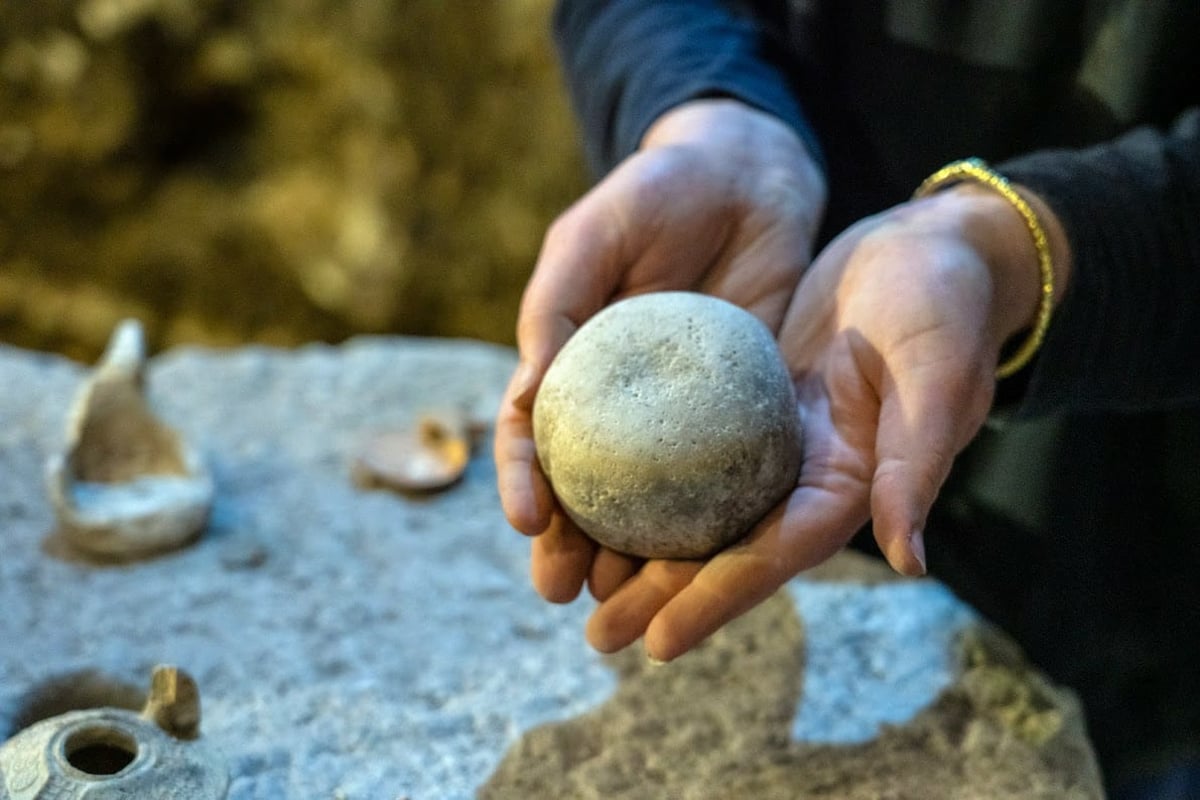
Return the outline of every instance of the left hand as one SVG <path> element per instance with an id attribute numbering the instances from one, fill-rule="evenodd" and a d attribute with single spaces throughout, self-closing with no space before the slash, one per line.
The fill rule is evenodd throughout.
<path id="1" fill-rule="evenodd" d="M 825 179 L 797 133 L 775 117 L 732 99 L 710 98 L 689 101 L 666 112 L 650 127 L 639 149 L 560 217 L 549 230 L 521 304 L 517 334 L 521 365 L 511 381 L 497 416 L 494 450 L 500 499 L 509 522 L 518 530 L 531 536 L 531 580 L 540 595 L 557 603 L 573 600 L 586 580 L 594 593 L 603 595 L 630 576 L 634 563 L 586 538 L 557 505 L 538 463 L 532 429 L 532 410 L 537 389 L 554 356 L 579 326 L 610 303 L 627 296 L 672 289 L 698 291 L 720 297 L 746 309 L 776 333 L 809 257 L 826 196 Z"/>
<path id="2" fill-rule="evenodd" d="M 648 656 L 671 661 L 767 597 L 793 576 L 836 554 L 868 519 L 891 566 L 911 576 L 925 572 L 923 530 L 927 515 L 956 455 L 976 434 L 991 407 L 1000 348 L 1009 337 L 1031 324 L 1038 301 L 1039 277 L 1036 252 L 1023 220 L 1005 199 L 981 187 L 965 184 L 925 199 L 909 202 L 858 223 L 825 248 L 799 285 L 778 337 L 794 381 L 805 451 L 797 488 L 742 540 L 705 562 L 653 560 L 639 566 L 627 561 L 622 583 L 592 590 L 602 602 L 587 626 L 591 645 L 607 653 L 624 647 L 643 635 Z M 1061 229 L 1044 203 L 1025 192 L 1049 231 L 1058 256 L 1060 292 L 1066 277 L 1066 245 Z"/>

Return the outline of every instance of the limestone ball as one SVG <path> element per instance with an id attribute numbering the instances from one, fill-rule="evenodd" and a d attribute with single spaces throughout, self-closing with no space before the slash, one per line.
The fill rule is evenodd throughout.
<path id="1" fill-rule="evenodd" d="M 532 414 L 537 456 L 562 508 L 585 533 L 611 549 L 646 558 L 694 559 L 706 557 L 738 540 L 795 486 L 801 458 L 801 436 L 791 379 L 772 335 L 756 317 L 732 304 L 707 295 L 685 292 L 663 292 L 636 296 L 616 303 L 597 314 L 574 334 L 551 363 L 538 392 Z"/>

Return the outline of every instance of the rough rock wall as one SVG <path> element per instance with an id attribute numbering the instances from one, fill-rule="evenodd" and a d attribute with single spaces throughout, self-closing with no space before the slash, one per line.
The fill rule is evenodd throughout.
<path id="1" fill-rule="evenodd" d="M 511 340 L 518 298 L 546 225 L 584 186 L 576 132 L 562 92 L 548 35 L 549 0 L 449 3 L 433 0 L 43 0 L 0 4 L 0 341 L 91 358 L 121 316 L 140 316 L 153 343 L 336 340 L 356 331 L 391 331 Z"/>

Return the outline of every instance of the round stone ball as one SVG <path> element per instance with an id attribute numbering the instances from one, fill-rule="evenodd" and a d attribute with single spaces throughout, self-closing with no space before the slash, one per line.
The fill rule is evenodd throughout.
<path id="1" fill-rule="evenodd" d="M 536 397 L 533 413 L 534 436 L 539 462 L 565 512 L 590 537 L 611 549 L 646 558 L 694 559 L 707 557 L 737 541 L 795 486 L 801 458 L 801 436 L 791 379 L 772 335 L 758 319 L 733 304 L 706 295 L 684 292 L 664 292 L 636 296 L 616 303 L 597 314 L 572 336 L 549 367 Z"/>

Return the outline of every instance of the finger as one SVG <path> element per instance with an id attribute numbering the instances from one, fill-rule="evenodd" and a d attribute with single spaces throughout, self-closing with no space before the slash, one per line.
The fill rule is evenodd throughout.
<path id="1" fill-rule="evenodd" d="M 896 571 L 906 575 L 922 575 L 925 571 L 924 527 L 928 513 L 948 475 L 955 457 L 982 425 L 991 399 L 992 377 L 981 367 L 962 372 L 949 368 L 950 360 L 940 359 L 898 370 L 884 379 L 876 444 L 876 465 L 872 481 L 871 502 L 874 535 L 887 560 Z"/>
<path id="2" fill-rule="evenodd" d="M 617 592 L 599 606 L 586 625 L 586 638 L 597 651 L 608 653 L 617 651 L 636 641 L 644 632 L 656 613 L 689 583 L 702 566 L 701 562 L 691 561 L 653 560 L 646 563 L 638 573 L 623 584 Z"/>
<path id="3" fill-rule="evenodd" d="M 629 579 L 639 570 L 644 560 L 622 554 L 605 547 L 600 547 L 592 564 L 588 579 L 589 591 L 596 600 L 602 602 L 608 599 Z"/>
<path id="4" fill-rule="evenodd" d="M 644 635 L 647 655 L 658 661 L 669 661 L 690 650 L 720 628 L 767 598 L 794 575 L 826 560 L 839 551 L 866 519 L 865 487 L 848 480 L 842 485 L 835 481 L 822 487 L 801 486 L 754 529 L 746 541 L 718 554 L 654 616 Z"/>
<path id="5" fill-rule="evenodd" d="M 538 464 L 532 430 L 532 419 L 530 411 L 520 408 L 513 399 L 520 390 L 521 376 L 517 374 L 513 378 L 502 402 L 496 423 L 493 451 L 497 472 L 497 484 L 503 511 L 510 524 L 525 535 L 539 535 L 550 523 L 550 516 L 555 504 L 552 492 Z"/>
<path id="6" fill-rule="evenodd" d="M 568 603 L 577 597 L 588 574 L 597 545 L 587 537 L 561 512 L 554 512 L 548 529 L 531 541 L 531 581 L 536 591 L 549 602 Z"/>

